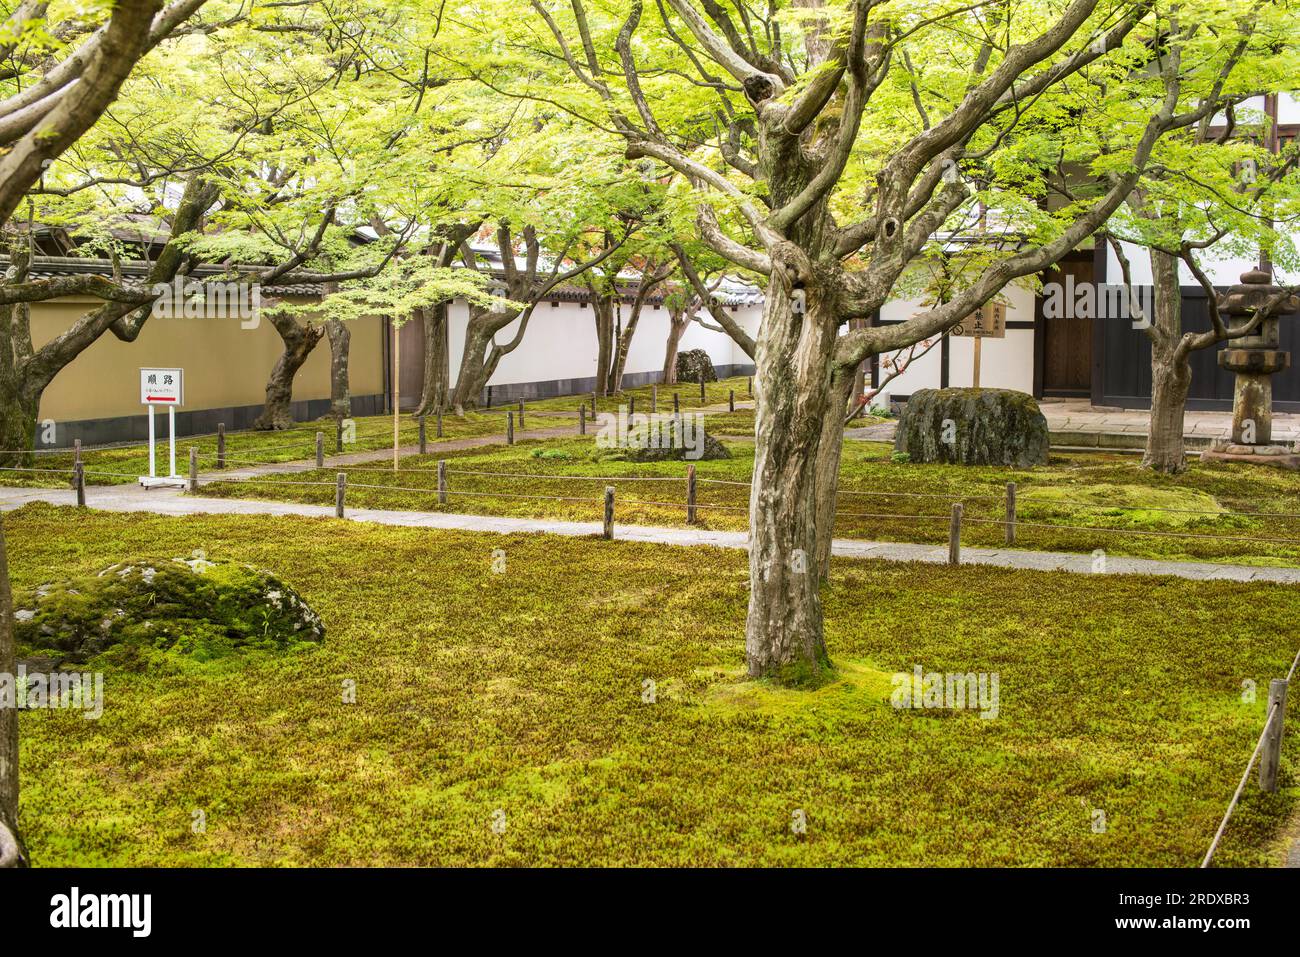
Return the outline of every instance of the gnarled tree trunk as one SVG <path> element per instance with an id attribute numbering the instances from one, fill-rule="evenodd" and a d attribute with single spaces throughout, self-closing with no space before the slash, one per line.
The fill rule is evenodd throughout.
<path id="1" fill-rule="evenodd" d="M 761 333 L 757 345 L 757 400 L 754 467 L 750 504 L 750 599 L 746 625 L 747 672 L 753 677 L 771 677 L 788 682 L 812 680 L 830 664 L 824 644 L 817 558 L 817 518 L 818 472 L 824 420 L 831 400 L 831 374 L 836 324 L 826 311 L 834 307 L 823 298 L 824 289 L 805 288 L 806 313 L 795 311 L 788 283 L 779 281 L 775 277 L 768 290 Z M 843 406 L 835 400 L 837 415 Z"/>
<path id="2" fill-rule="evenodd" d="M 816 501 L 816 523 L 817 537 L 816 566 L 819 577 L 823 582 L 829 580 L 839 473 L 848 407 L 854 395 L 855 377 L 837 375 L 833 381 L 832 393 L 823 416 L 821 437 L 818 449 Z"/>
<path id="3" fill-rule="evenodd" d="M 1150 256 L 1154 288 L 1152 326 L 1148 333 L 1152 343 L 1151 365 L 1152 385 L 1148 438 L 1141 465 L 1163 473 L 1176 474 L 1186 469 L 1184 430 L 1185 408 L 1192 377 L 1188 350 L 1182 336 L 1181 309 L 1181 287 L 1177 259 L 1163 252 L 1151 249 Z"/>
<path id="4" fill-rule="evenodd" d="M 352 416 L 349 371 L 350 344 L 351 332 L 343 321 L 329 319 L 324 326 L 329 341 L 331 357 L 330 379 L 331 383 L 331 417 L 339 420 L 348 419 Z"/>
<path id="5" fill-rule="evenodd" d="M 670 385 L 677 383 L 677 358 L 681 339 L 691 319 L 691 313 L 684 307 L 669 306 L 669 330 L 667 340 L 664 366 L 661 378 L 662 383 Z"/>
<path id="6" fill-rule="evenodd" d="M 293 380 L 325 333 L 323 327 L 302 323 L 291 317 L 283 316 L 273 316 L 271 321 L 284 342 L 284 350 L 272 369 L 266 389 L 266 401 L 262 412 L 252 425 L 255 430 L 281 430 L 291 428 L 294 423 L 291 409 Z"/>
<path id="7" fill-rule="evenodd" d="M 600 396 L 607 396 L 613 391 L 611 380 L 611 358 L 614 351 L 616 302 L 612 295 L 598 293 L 593 290 L 592 306 L 597 337 L 598 346 L 596 363 L 595 390 Z"/>
<path id="8" fill-rule="evenodd" d="M 449 349 L 448 304 L 443 302 L 419 310 L 424 332 L 424 370 L 422 394 L 416 415 L 430 415 L 446 410 L 449 391 Z"/>

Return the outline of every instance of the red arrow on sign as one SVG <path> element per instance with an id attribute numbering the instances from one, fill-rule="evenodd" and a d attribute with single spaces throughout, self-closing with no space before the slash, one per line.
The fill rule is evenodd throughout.
<path id="1" fill-rule="evenodd" d="M 177 401 L 175 397 L 165 396 L 146 396 L 146 401 L 154 401 L 173 402 Z"/>

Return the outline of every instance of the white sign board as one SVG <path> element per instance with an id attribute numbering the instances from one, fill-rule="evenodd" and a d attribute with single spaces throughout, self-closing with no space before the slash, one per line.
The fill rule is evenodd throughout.
<path id="1" fill-rule="evenodd" d="M 182 369 L 176 368 L 167 369 L 153 368 L 141 368 L 140 373 L 141 403 L 148 405 L 165 405 L 178 406 L 183 404 Z"/>

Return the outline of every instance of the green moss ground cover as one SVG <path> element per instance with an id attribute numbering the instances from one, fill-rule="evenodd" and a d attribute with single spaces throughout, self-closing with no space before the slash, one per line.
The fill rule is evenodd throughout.
<path id="1" fill-rule="evenodd" d="M 888 444 L 849 441 L 844 446 L 836 535 L 846 537 L 939 544 L 947 541 L 951 502 L 961 500 L 965 507 L 964 543 L 969 546 L 1003 546 L 1006 483 L 1015 481 L 1018 488 L 1018 548 L 1090 553 L 1098 547 L 1117 555 L 1269 565 L 1300 564 L 1300 507 L 1300 476 L 1278 469 L 1215 463 L 1194 463 L 1184 475 L 1168 477 L 1139 469 L 1136 457 L 1113 454 L 1070 454 L 1053 456 L 1048 466 L 1030 469 L 894 463 Z M 380 463 L 349 471 L 348 503 L 358 507 L 429 510 L 594 521 L 601 517 L 604 485 L 616 486 L 616 522 L 663 525 L 685 525 L 685 464 L 603 461 L 593 435 L 405 457 L 397 474 Z M 753 458 L 752 443 L 731 441 L 732 459 L 697 462 L 699 521 L 704 528 L 744 530 Z M 336 470 L 324 470 L 257 483 L 216 483 L 204 487 L 204 495 L 269 498 L 332 505 Z M 436 504 L 437 458 L 448 459 L 452 495 L 446 506 Z M 474 472 L 520 473 L 523 477 L 478 475 Z M 286 481 L 318 484 L 286 485 Z"/>
<path id="2" fill-rule="evenodd" d="M 15 586 L 34 587 L 57 569 L 84 573 L 128 553 L 163 557 L 195 550 L 276 570 L 323 615 L 327 637 L 318 647 L 281 656 L 260 652 L 137 672 L 107 667 L 104 717 L 96 722 L 60 710 L 22 714 L 22 826 L 39 865 L 367 864 L 1194 865 L 1205 850 L 1263 723 L 1264 702 L 1243 703 L 1240 683 L 1284 674 L 1294 652 L 1298 591 L 1277 586 L 840 561 L 827 597 L 827 641 L 840 675 L 816 690 L 786 690 L 740 681 L 747 577 L 743 552 L 532 536 L 434 532 L 322 520 L 83 514 L 70 534 L 67 510 L 37 504 L 6 516 Z M 986 721 L 973 712 L 896 710 L 888 703 L 891 673 L 921 664 L 926 670 L 998 672 L 1000 716 Z M 1219 854 L 1223 866 L 1270 863 L 1296 799 L 1297 735 L 1288 735 L 1280 794 L 1248 789 Z M 809 822 L 803 839 L 789 828 L 796 808 Z M 343 681 L 355 680 L 356 704 L 342 703 Z M 1092 809 L 1105 812 L 1106 832 L 1092 832 Z M 205 811 L 206 833 L 191 831 L 194 810 Z M 505 573 L 492 572 L 495 549 L 504 550 Z M 655 681 L 655 703 L 643 702 L 646 678 Z M 496 810 L 505 812 L 505 833 L 491 830 Z"/>

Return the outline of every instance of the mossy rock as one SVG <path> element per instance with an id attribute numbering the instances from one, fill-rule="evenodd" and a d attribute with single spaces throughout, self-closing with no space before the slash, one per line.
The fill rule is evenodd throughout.
<path id="1" fill-rule="evenodd" d="M 14 597 L 16 639 L 22 655 L 49 654 L 74 664 L 123 647 L 186 654 L 200 661 L 218 658 L 242 649 L 279 650 L 324 639 L 324 627 L 319 615 L 296 592 L 274 574 L 251 565 L 227 561 L 212 562 L 200 557 L 191 559 L 134 560 L 117 563 L 91 574 L 44 584 Z"/>
<path id="2" fill-rule="evenodd" d="M 910 462 L 973 465 L 1003 465 L 1023 468 L 1047 463 L 1050 445 L 1047 422 L 1032 396 L 1018 391 L 998 389 L 951 388 L 942 390 L 925 389 L 914 393 L 908 400 L 899 421 L 895 438 L 895 451 L 908 454 Z"/>
<path id="3" fill-rule="evenodd" d="M 693 349 L 679 353 L 676 360 L 677 380 L 678 384 L 687 383 L 697 383 L 701 381 L 701 374 L 704 382 L 714 382 L 718 380 L 711 358 L 705 349 Z"/>

